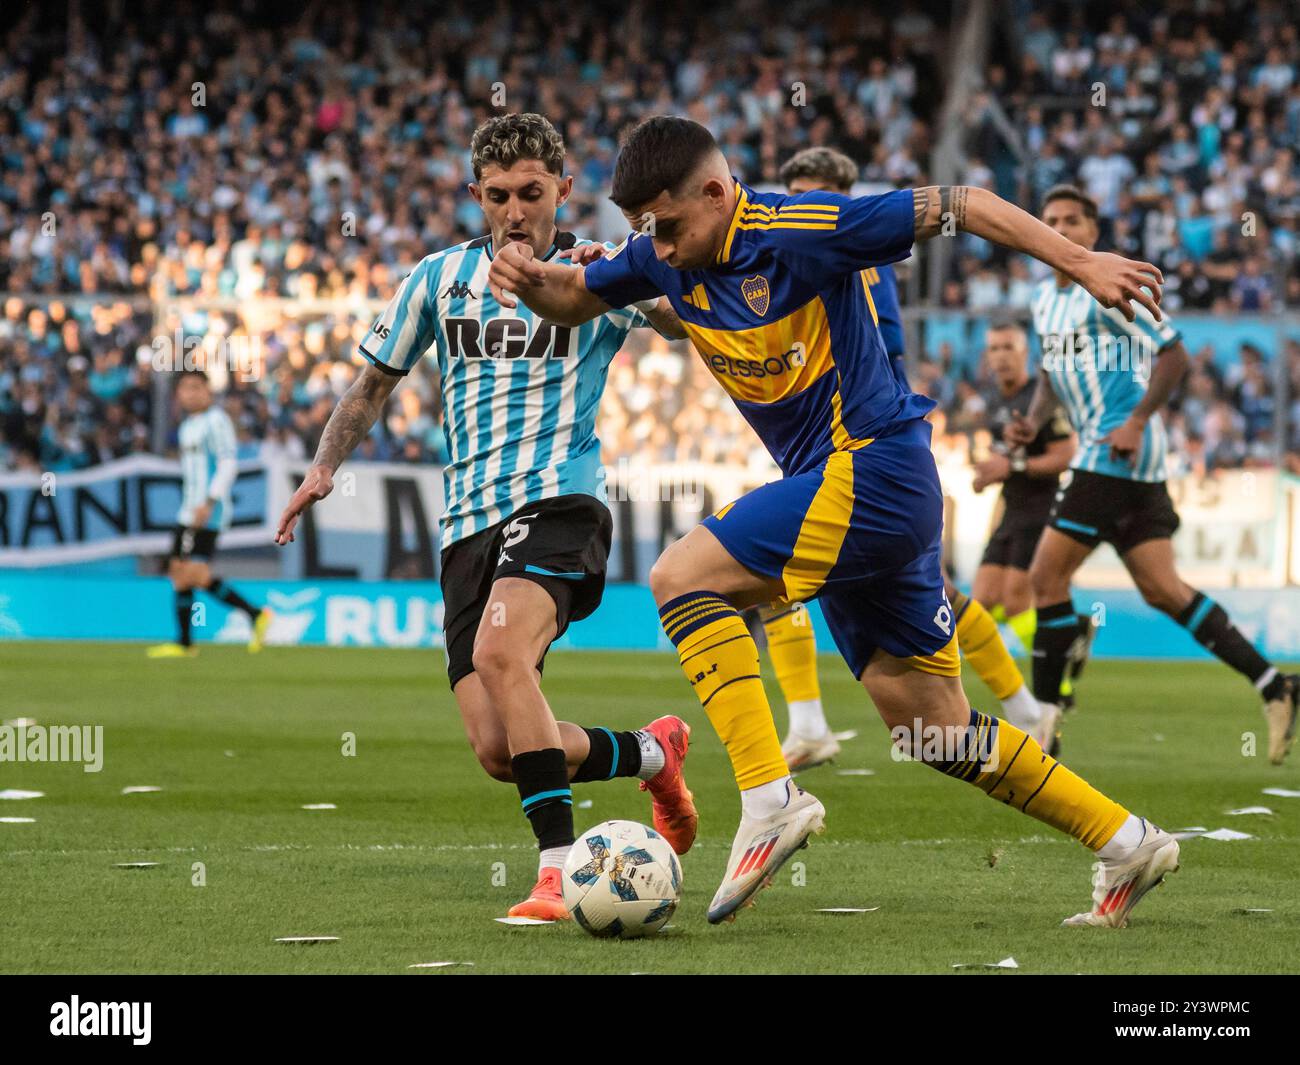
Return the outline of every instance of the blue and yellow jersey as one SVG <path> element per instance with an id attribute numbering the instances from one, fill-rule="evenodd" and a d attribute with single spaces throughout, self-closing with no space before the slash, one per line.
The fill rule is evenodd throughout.
<path id="1" fill-rule="evenodd" d="M 879 314 L 863 270 L 895 262 L 909 255 L 914 238 L 913 197 L 909 191 L 857 198 L 821 191 L 796 195 L 761 193 L 737 182 L 737 203 L 718 261 L 706 268 L 679 271 L 657 260 L 650 237 L 635 233 L 606 258 L 585 267 L 587 289 L 615 308 L 663 294 L 668 297 L 699 354 L 787 476 L 809 469 L 834 451 L 854 451 L 909 420 L 924 417 L 935 406 L 930 399 L 910 393 L 894 376 L 879 325 Z"/>
<path id="2" fill-rule="evenodd" d="M 905 369 L 904 336 L 896 276 L 891 266 L 884 265 L 877 267 L 869 267 L 862 271 L 876 309 L 879 328 L 894 376 L 904 388 L 910 391 Z"/>

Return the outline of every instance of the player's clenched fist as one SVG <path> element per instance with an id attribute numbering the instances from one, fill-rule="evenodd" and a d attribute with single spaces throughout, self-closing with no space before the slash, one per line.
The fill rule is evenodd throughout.
<path id="1" fill-rule="evenodd" d="M 316 502 L 326 497 L 332 490 L 332 472 L 327 466 L 315 465 L 309 469 L 301 485 L 294 494 L 281 516 L 275 539 L 276 544 L 283 545 L 294 540 L 293 530 L 303 512 Z"/>
<path id="2" fill-rule="evenodd" d="M 541 264 L 535 261 L 532 246 L 510 241 L 502 247 L 494 257 L 488 275 L 489 287 L 494 297 L 502 307 L 517 308 L 517 301 L 507 294 L 542 285 L 545 280 L 545 271 Z"/>

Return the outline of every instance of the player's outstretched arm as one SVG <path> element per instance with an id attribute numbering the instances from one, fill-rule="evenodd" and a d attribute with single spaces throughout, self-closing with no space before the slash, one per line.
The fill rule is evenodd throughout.
<path id="1" fill-rule="evenodd" d="M 583 272 L 561 264 L 537 261 L 530 246 L 511 242 L 502 247 L 493 258 L 488 277 L 490 291 L 502 307 L 517 308 L 517 295 L 533 313 L 560 325 L 577 326 L 609 312 L 612 308 L 589 291 L 586 286 Z"/>
<path id="2" fill-rule="evenodd" d="M 923 240 L 964 230 L 995 243 L 1032 256 L 1066 274 L 1093 295 L 1103 307 L 1116 308 L 1130 321 L 1136 319 L 1131 300 L 1146 306 L 1158 322 L 1161 318 L 1159 307 L 1163 275 L 1155 265 L 1127 259 L 1112 253 L 1091 251 L 1071 241 L 1025 211 L 985 189 L 963 186 L 932 186 L 913 189 L 916 240 Z"/>
<path id="3" fill-rule="evenodd" d="M 384 372 L 372 364 L 367 364 L 341 399 L 326 424 L 312 465 L 282 514 L 275 538 L 275 544 L 284 545 L 294 540 L 293 531 L 301 515 L 316 502 L 326 497 L 333 490 L 332 476 L 344 460 L 366 436 L 381 413 L 398 380 L 397 375 Z"/>

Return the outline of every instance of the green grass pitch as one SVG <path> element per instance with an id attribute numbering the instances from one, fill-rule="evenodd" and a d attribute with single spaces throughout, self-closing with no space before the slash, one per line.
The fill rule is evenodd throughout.
<path id="1" fill-rule="evenodd" d="M 701 811 L 700 839 L 684 861 L 684 894 L 669 929 L 656 939 L 624 943 L 592 940 L 571 924 L 512 929 L 492 921 L 532 886 L 536 855 L 513 788 L 487 779 L 467 748 L 438 652 L 272 648 L 253 658 L 237 647 L 205 647 L 197 660 L 147 661 L 138 645 L 0 644 L 3 718 L 104 726 L 105 762 L 97 775 L 72 764 L 0 764 L 0 788 L 41 790 L 45 798 L 0 802 L 0 817 L 34 817 L 35 823 L 0 823 L 1 971 L 9 973 L 402 972 L 422 961 L 472 962 L 474 966 L 418 971 L 428 975 L 516 972 L 581 973 L 951 972 L 954 963 L 990 963 L 1012 955 L 1027 973 L 1297 972 L 1300 931 L 1300 799 L 1262 795 L 1264 787 L 1300 788 L 1300 758 L 1276 769 L 1265 760 L 1262 714 L 1247 684 L 1216 664 L 1094 662 L 1083 679 L 1080 711 L 1067 721 L 1065 761 L 1106 792 L 1171 829 L 1199 825 L 1250 832 L 1250 841 L 1186 840 L 1181 871 L 1142 903 L 1126 931 L 1065 929 L 1058 922 L 1089 902 L 1090 857 L 1084 849 L 1040 824 L 922 766 L 892 761 L 885 729 L 836 657 L 822 658 L 823 695 L 835 729 L 859 729 L 838 763 L 799 777 L 828 807 L 828 828 L 734 924 L 711 928 L 703 915 L 725 865 L 739 803 L 721 746 L 668 655 L 554 653 L 544 686 L 558 717 L 628 729 L 673 710 L 695 724 L 688 776 Z M 576 787 L 577 828 L 613 817 L 649 821 L 649 799 L 629 780 Z M 337 943 L 305 947 L 274 943 L 289 935 L 337 935 Z M 975 705 L 997 710 L 989 692 L 968 676 Z M 849 918 L 816 913 L 825 907 L 877 907 Z M 1228 809 L 1271 806 L 1274 816 L 1227 816 Z M 158 794 L 121 794 L 131 785 L 159 785 Z M 1259 754 L 1242 754 L 1247 732 L 1258 735 Z M 775 684 L 768 683 L 781 727 L 785 717 Z M 355 757 L 342 754 L 348 732 L 356 735 Z M 130 861 L 158 862 L 146 870 L 115 867 Z M 194 863 L 203 863 L 205 886 L 195 886 Z M 306 811 L 309 803 L 335 803 L 337 810 Z"/>

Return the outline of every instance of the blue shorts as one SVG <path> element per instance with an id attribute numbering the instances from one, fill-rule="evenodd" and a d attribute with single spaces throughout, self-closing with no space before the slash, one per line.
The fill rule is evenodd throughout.
<path id="1" fill-rule="evenodd" d="M 940 675 L 960 675 L 953 611 L 945 593 L 940 562 L 943 498 L 931 450 L 929 422 L 917 418 L 855 450 L 833 452 L 814 469 L 759 487 L 703 521 L 734 559 L 755 573 L 784 581 L 783 603 L 818 599 L 838 649 L 857 678 L 878 648 L 919 668 Z"/>

